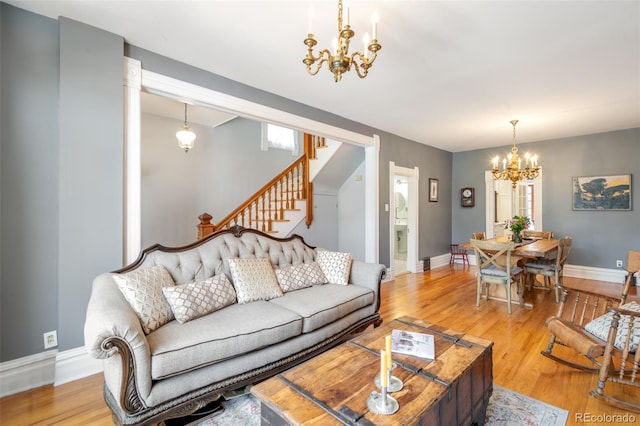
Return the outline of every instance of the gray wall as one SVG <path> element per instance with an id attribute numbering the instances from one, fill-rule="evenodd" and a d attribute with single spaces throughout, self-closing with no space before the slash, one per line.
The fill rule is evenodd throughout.
<path id="1" fill-rule="evenodd" d="M 419 167 L 418 219 L 419 225 L 418 259 L 440 255 L 448 253 L 451 239 L 451 191 L 452 153 L 423 145 L 393 135 L 385 134 L 381 141 L 380 170 L 380 206 L 379 210 L 380 224 L 380 261 L 390 266 L 389 228 L 390 212 L 384 212 L 384 204 L 390 203 L 389 170 L 389 162 L 393 160 L 396 166 L 410 168 Z M 429 189 L 428 182 L 429 178 L 439 179 L 439 193 L 438 202 L 429 202 Z"/>
<path id="2" fill-rule="evenodd" d="M 206 211 L 213 216 L 213 223 L 218 222 L 296 159 L 289 151 L 273 149 L 263 152 L 260 147 L 261 133 L 261 123 L 252 120 L 238 118 L 214 128 L 190 123 L 191 128 L 198 135 L 193 149 L 187 154 L 178 148 L 174 132 L 182 126 L 182 121 L 143 113 L 142 125 L 142 248 L 157 243 L 169 246 L 180 246 L 196 241 L 198 216 Z M 242 168 L 238 169 L 238 164 L 243 164 Z"/>
<path id="3" fill-rule="evenodd" d="M 366 252 L 365 241 L 365 223 L 364 219 L 365 203 L 365 165 L 364 161 L 350 176 L 341 187 L 338 194 L 338 247 L 340 251 L 352 253 L 354 259 L 364 261 Z M 356 180 L 357 175 L 360 179 Z"/>
<path id="4" fill-rule="evenodd" d="M 0 272 L 0 323 L 0 360 L 4 361 L 44 351 L 42 333 L 58 328 L 58 166 L 59 146 L 57 106 L 58 102 L 58 25 L 56 21 L 44 18 L 1 3 L 0 7 L 2 24 L 1 29 L 1 146 L 1 223 L 2 268 Z"/>
<path id="5" fill-rule="evenodd" d="M 522 152 L 529 151 L 538 154 L 543 171 L 543 225 L 545 230 L 552 230 L 558 238 L 567 235 L 572 236 L 574 241 L 569 260 L 569 264 L 614 269 L 616 259 L 626 259 L 627 251 L 631 249 L 640 250 L 640 208 L 637 199 L 640 171 L 640 128 L 573 137 L 517 145 Z M 472 232 L 485 230 L 485 195 L 484 174 L 490 167 L 490 159 L 497 155 L 503 156 L 511 146 L 495 148 L 457 153 L 453 155 L 453 180 L 452 195 L 453 241 L 467 241 Z M 632 211 L 572 211 L 572 176 L 618 175 L 619 174 L 632 174 Z M 461 208 L 459 198 L 460 188 L 468 186 L 475 187 L 475 208 Z"/>
<path id="6" fill-rule="evenodd" d="M 56 21 L 29 13 L 2 3 L 2 191 L 2 272 L 2 329 L 0 358 L 4 361 L 44 351 L 42 333 L 58 329 L 59 350 L 82 347 L 85 308 L 90 292 L 90 283 L 98 272 L 113 269 L 122 259 L 122 152 L 123 116 L 122 61 L 124 42 L 122 38 L 64 18 Z"/>
<path id="7" fill-rule="evenodd" d="M 60 156 L 59 185 L 59 227 L 58 338 L 61 351 L 84 345 L 83 333 L 84 313 L 77 308 L 86 306 L 90 295 L 90 283 L 99 271 L 111 270 L 122 258 L 123 236 L 123 162 L 123 38 L 68 19 L 60 18 L 60 60 L 59 111 Z"/>
<path id="8" fill-rule="evenodd" d="M 297 159 L 290 151 L 275 149 L 264 151 L 260 149 L 261 133 L 261 123 L 256 121 L 243 118 L 237 118 L 212 130 L 210 139 L 204 147 L 203 157 L 206 164 L 203 168 L 202 185 L 198 199 L 200 212 L 207 212 L 213 216 L 213 223 L 220 221 L 245 200 L 259 190 L 269 181 Z M 206 173 L 207 167 L 211 173 Z"/>
<path id="9" fill-rule="evenodd" d="M 238 83 L 125 44 L 122 37 L 63 18 L 56 21 L 1 3 L 2 60 L 1 159 L 1 207 L 2 257 L 0 362 L 43 352 L 43 332 L 58 329 L 60 351 L 82 346 L 85 311 L 93 277 L 102 272 L 119 268 L 122 262 L 123 236 L 123 53 L 141 61 L 146 69 L 359 133 L 381 137 L 380 191 L 380 260 L 389 265 L 388 218 L 382 207 L 388 200 L 388 160 L 406 167 L 420 166 L 421 222 L 420 256 L 446 253 L 451 232 L 450 196 L 451 154 L 400 138 L 364 125 Z M 427 203 L 427 177 L 440 178 L 441 201 L 437 203 Z"/>

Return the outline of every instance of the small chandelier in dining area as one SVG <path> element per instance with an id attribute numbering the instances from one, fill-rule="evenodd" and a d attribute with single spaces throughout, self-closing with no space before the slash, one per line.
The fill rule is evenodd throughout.
<path id="1" fill-rule="evenodd" d="M 499 169 L 499 156 L 493 157 L 493 165 L 492 172 L 494 180 L 506 180 L 512 182 L 512 188 L 516 187 L 518 182 L 527 179 L 531 180 L 537 178 L 540 173 L 540 167 L 537 160 L 537 155 L 532 155 L 527 152 L 525 155 L 525 161 L 524 168 L 522 168 L 522 160 L 518 154 L 518 149 L 516 145 L 516 125 L 519 120 L 512 120 L 511 123 L 513 127 L 513 146 L 510 153 L 502 160 L 502 170 Z"/>
<path id="2" fill-rule="evenodd" d="M 346 23 L 343 27 L 343 5 L 342 0 L 338 1 L 338 37 L 333 39 L 333 45 L 331 50 L 325 48 L 319 51 L 318 55 L 314 56 L 313 48 L 317 43 L 314 36 L 310 19 L 308 34 L 304 42 L 307 47 L 307 53 L 303 61 L 306 66 L 307 72 L 311 75 L 316 75 L 326 61 L 330 71 L 333 73 L 335 82 L 340 81 L 343 74 L 351 70 L 352 65 L 360 79 L 366 77 L 377 56 L 377 52 L 381 49 L 381 45 L 377 42 L 377 19 L 373 19 L 373 34 L 371 40 L 366 32 L 363 38 L 364 53 L 356 51 L 349 55 L 350 40 L 355 34 L 350 25 L 349 10 L 347 7 L 346 19 Z"/>
<path id="3" fill-rule="evenodd" d="M 181 129 L 176 133 L 176 137 L 178 140 L 178 146 L 186 152 L 187 154 L 191 148 L 193 148 L 196 135 L 190 128 L 187 122 L 187 105 L 185 102 L 184 107 L 184 123 Z"/>

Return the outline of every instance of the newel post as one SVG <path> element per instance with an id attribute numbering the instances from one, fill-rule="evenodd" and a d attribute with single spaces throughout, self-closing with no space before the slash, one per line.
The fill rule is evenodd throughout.
<path id="1" fill-rule="evenodd" d="M 303 165 L 303 192 L 306 203 L 306 213 L 305 224 L 309 229 L 313 221 L 313 184 L 310 180 L 309 175 L 309 163 L 310 159 L 315 159 L 315 149 L 313 149 L 313 136 L 306 133 L 304 135 L 304 145 L 305 157 Z"/>
<path id="2" fill-rule="evenodd" d="M 197 226 L 198 230 L 198 239 L 201 239 L 213 233 L 215 229 L 215 225 L 211 224 L 212 216 L 205 212 L 199 216 L 200 222 Z"/>

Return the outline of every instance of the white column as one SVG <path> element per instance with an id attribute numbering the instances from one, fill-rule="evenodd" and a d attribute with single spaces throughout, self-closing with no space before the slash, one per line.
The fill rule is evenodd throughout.
<path id="1" fill-rule="evenodd" d="M 124 110 L 124 156 L 124 180 L 125 184 L 124 193 L 124 239 L 125 243 L 123 261 L 125 265 L 135 261 L 141 249 L 141 104 L 141 65 L 140 61 L 124 57 L 124 97 L 125 101 Z"/>

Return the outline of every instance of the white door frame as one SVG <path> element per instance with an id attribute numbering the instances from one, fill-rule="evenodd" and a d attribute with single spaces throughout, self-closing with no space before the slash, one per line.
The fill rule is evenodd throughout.
<path id="1" fill-rule="evenodd" d="M 485 180 L 486 210 L 485 214 L 486 222 L 486 228 L 485 232 L 488 239 L 494 237 L 494 218 L 495 206 L 494 185 L 495 179 L 494 179 L 491 171 L 485 171 Z M 542 171 L 541 169 L 539 176 L 533 180 L 534 188 L 534 198 L 535 202 L 534 207 L 534 213 L 536 230 L 543 230 L 542 201 Z"/>
<path id="2" fill-rule="evenodd" d="M 394 259 L 396 237 L 394 228 L 395 224 L 395 192 L 394 188 L 396 176 L 408 177 L 408 197 L 407 204 L 408 208 L 407 231 L 407 271 L 414 273 L 418 272 L 418 238 L 419 234 L 418 217 L 419 171 L 419 167 L 409 168 L 396 166 L 394 161 L 389 161 L 389 198 L 390 202 L 389 221 L 390 260 L 391 280 L 395 276 Z"/>
<path id="3" fill-rule="evenodd" d="M 141 104 L 140 99 L 142 90 L 177 100 L 220 110 L 259 121 L 265 121 L 301 131 L 305 131 L 362 147 L 365 151 L 365 261 L 378 263 L 379 255 L 379 218 L 378 209 L 379 193 L 379 135 L 364 135 L 259 104 L 142 69 L 141 61 L 124 57 L 124 96 L 125 100 L 124 135 L 124 169 L 125 173 L 124 216 L 124 264 L 129 264 L 135 260 L 141 249 Z"/>

